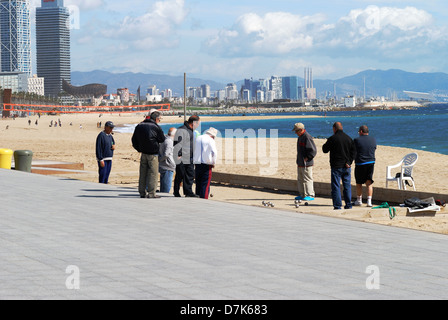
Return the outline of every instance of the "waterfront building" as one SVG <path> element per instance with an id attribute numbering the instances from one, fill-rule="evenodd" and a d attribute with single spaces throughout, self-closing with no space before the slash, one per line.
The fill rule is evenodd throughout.
<path id="1" fill-rule="evenodd" d="M 70 40 L 70 34 L 69 21 L 70 17 L 69 10 L 65 8 L 63 0 L 42 0 L 42 5 L 36 9 L 36 55 L 37 71 L 38 77 L 45 77 L 45 94 L 49 96 L 57 96 L 63 89 L 63 80 L 71 84 Z"/>
<path id="2" fill-rule="evenodd" d="M 243 89 L 242 92 L 242 100 L 247 103 L 250 103 L 252 99 L 251 98 L 251 91 L 247 89 Z"/>
<path id="3" fill-rule="evenodd" d="M 266 102 L 273 102 L 276 98 L 277 100 L 276 96 L 276 92 L 272 90 L 268 90 L 270 91 L 267 91 L 266 98 Z"/>
<path id="4" fill-rule="evenodd" d="M 204 98 L 210 98 L 211 96 L 210 85 L 206 84 L 202 85 L 201 86 L 201 97 Z"/>
<path id="5" fill-rule="evenodd" d="M 265 101 L 264 96 L 265 96 L 265 92 L 261 90 L 258 90 L 257 93 L 257 102 L 263 102 Z"/>
<path id="6" fill-rule="evenodd" d="M 117 90 L 117 95 L 119 95 L 122 102 L 125 103 L 129 102 L 130 100 L 130 96 L 129 89 L 127 88 L 120 88 L 118 89 Z"/>
<path id="7" fill-rule="evenodd" d="M 0 34 L 1 56 L 1 72 L 22 72 L 30 76 L 32 72 L 31 57 L 31 42 L 30 19 L 30 5 L 29 0 L 0 0 Z"/>
<path id="8" fill-rule="evenodd" d="M 287 77 L 283 77 L 282 80 L 282 95 L 284 99 L 290 99 L 295 101 L 298 100 L 299 95 L 298 88 L 299 88 L 298 77 L 296 76 L 289 76 Z"/>
<path id="9" fill-rule="evenodd" d="M 215 96 L 218 100 L 218 102 L 224 101 L 226 98 L 226 91 L 224 90 L 218 90 L 215 95 Z"/>
<path id="10" fill-rule="evenodd" d="M 157 90 L 156 85 L 152 85 L 150 86 L 149 86 L 147 90 L 147 94 L 152 95 L 158 95 L 158 88 Z"/>
<path id="11" fill-rule="evenodd" d="M 283 94 L 282 77 L 274 76 L 273 75 L 269 81 L 269 90 L 270 90 L 274 91 L 275 95 L 275 98 L 273 99 L 281 99 L 283 98 Z"/>
<path id="12" fill-rule="evenodd" d="M 344 103 L 345 107 L 355 107 L 357 103 L 357 100 L 355 96 L 347 96 L 346 98 L 345 96 Z"/>
<path id="13" fill-rule="evenodd" d="M 304 92 L 305 94 L 305 99 L 308 100 L 313 100 L 317 99 L 317 95 L 316 88 L 314 88 L 313 81 L 313 75 L 312 68 L 305 68 L 304 74 L 305 88 Z"/>
<path id="14" fill-rule="evenodd" d="M 236 84 L 232 83 L 228 83 L 226 87 L 226 99 L 229 100 L 238 100 L 238 92 Z"/>
<path id="15" fill-rule="evenodd" d="M 45 95 L 44 82 L 44 78 L 40 77 L 36 76 L 38 75 L 33 75 L 32 77 L 28 77 L 28 93 L 33 93 L 38 95 L 43 96 Z"/>
<path id="16" fill-rule="evenodd" d="M 0 75 L 0 87 L 3 89 L 11 89 L 13 93 L 24 92 L 28 92 L 28 76 L 26 73 L 20 72 L 1 72 Z"/>

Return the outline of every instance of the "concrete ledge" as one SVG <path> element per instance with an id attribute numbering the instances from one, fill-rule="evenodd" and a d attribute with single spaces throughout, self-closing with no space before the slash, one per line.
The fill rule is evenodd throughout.
<path id="1" fill-rule="evenodd" d="M 212 179 L 213 182 L 244 186 L 256 187 L 277 190 L 286 191 L 296 193 L 297 191 L 297 180 L 253 176 L 230 174 L 217 172 L 213 172 Z M 382 188 L 374 188 L 374 202 L 387 202 L 391 204 L 400 204 L 404 202 L 404 200 L 415 197 L 420 199 L 424 199 L 434 197 L 435 199 L 448 200 L 448 194 L 443 194 L 405 190 Z M 314 182 L 314 187 L 316 196 L 331 197 L 331 183 Z M 353 199 L 356 199 L 356 186 L 352 184 L 352 191 Z"/>

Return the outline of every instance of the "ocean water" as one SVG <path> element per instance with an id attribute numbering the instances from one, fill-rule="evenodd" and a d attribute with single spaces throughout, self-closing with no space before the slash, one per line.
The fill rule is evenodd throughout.
<path id="1" fill-rule="evenodd" d="M 247 133 L 264 133 L 258 129 L 267 129 L 267 136 L 273 130 L 278 133 L 278 138 L 285 138 L 298 139 L 292 129 L 295 123 L 300 122 L 304 123 L 308 132 L 315 138 L 325 139 L 333 135 L 332 126 L 334 122 L 339 121 L 343 124 L 345 133 L 354 138 L 358 136 L 358 128 L 362 125 L 367 125 L 370 130 L 370 134 L 375 137 L 380 145 L 409 148 L 439 153 L 448 155 L 448 104 L 446 105 L 434 105 L 414 110 L 400 110 L 374 111 L 370 110 L 360 111 L 349 111 L 309 113 L 288 114 L 284 113 L 277 115 L 292 115 L 298 117 L 291 119 L 277 119 L 210 122 L 202 122 L 201 129 L 202 133 L 211 126 L 219 130 L 221 136 L 226 137 L 226 128 L 231 135 L 237 128 Z M 173 124 L 162 124 L 162 128 L 166 133 Z M 324 117 L 314 118 L 303 118 L 307 115 L 318 115 Z M 133 131 L 133 125 L 123 131 L 126 132 Z M 248 119 L 256 115 L 247 115 Z"/>

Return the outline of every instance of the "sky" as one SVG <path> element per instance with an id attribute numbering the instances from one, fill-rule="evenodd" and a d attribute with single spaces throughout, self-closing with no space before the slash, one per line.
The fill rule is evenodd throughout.
<path id="1" fill-rule="evenodd" d="M 309 0 L 229 0 L 225 1 L 207 0 L 65 0 L 65 5 L 72 11 L 71 50 L 72 71 L 104 70 L 116 73 L 125 72 L 159 73 L 176 76 L 184 75 L 223 82 L 233 82 L 248 78 L 258 79 L 273 76 L 303 76 L 305 67 L 312 67 L 315 79 L 337 79 L 369 69 L 381 70 L 398 69 L 410 72 L 448 72 L 448 1 L 430 0 L 421 1 Z M 32 16 L 36 6 L 40 6 L 41 0 L 31 0 Z"/>

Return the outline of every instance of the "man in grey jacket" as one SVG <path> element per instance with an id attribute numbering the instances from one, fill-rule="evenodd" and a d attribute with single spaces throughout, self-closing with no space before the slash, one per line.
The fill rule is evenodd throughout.
<path id="1" fill-rule="evenodd" d="M 174 147 L 173 140 L 176 133 L 176 128 L 170 128 L 166 137 L 165 142 L 160 145 L 159 156 L 159 162 L 160 184 L 160 193 L 169 193 L 171 189 L 173 178 L 174 173 L 176 169 L 176 165 L 173 156 L 173 151 Z"/>
<path id="2" fill-rule="evenodd" d="M 194 172 L 193 153 L 195 130 L 200 126 L 200 117 L 196 115 L 193 115 L 176 132 L 174 140 L 174 154 L 176 165 L 176 176 L 175 176 L 173 192 L 175 197 L 180 197 L 180 186 L 182 184 L 185 197 L 199 197 L 192 191 L 192 186 L 194 182 L 195 170 Z"/>
<path id="3" fill-rule="evenodd" d="M 313 173 L 314 159 L 317 153 L 317 149 L 313 139 L 311 135 L 305 130 L 305 126 L 301 123 L 297 123 L 294 127 L 293 132 L 294 130 L 298 137 L 297 146 L 297 158 L 296 163 L 298 167 L 298 185 L 299 195 L 295 200 L 301 200 L 310 201 L 314 200 L 315 195 L 314 188 L 313 177 Z"/>

